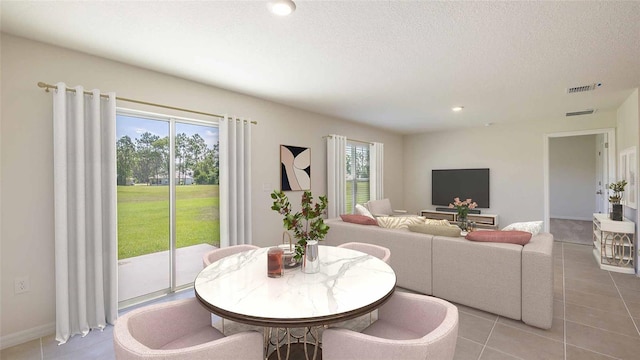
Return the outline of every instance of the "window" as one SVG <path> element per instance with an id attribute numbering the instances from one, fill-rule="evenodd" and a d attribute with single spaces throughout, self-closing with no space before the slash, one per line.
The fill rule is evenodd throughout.
<path id="1" fill-rule="evenodd" d="M 173 291 L 190 285 L 201 268 L 202 256 L 220 243 L 219 201 L 218 124 L 155 114 L 142 113 L 119 109 L 116 118 L 118 245 L 119 302 L 125 307 L 128 301 L 135 302 L 150 294 Z"/>
<path id="2" fill-rule="evenodd" d="M 348 141 L 346 145 L 346 198 L 346 213 L 353 213 L 356 204 L 362 204 L 366 202 L 370 199 L 369 163 L 370 159 L 369 152 L 369 144 Z"/>

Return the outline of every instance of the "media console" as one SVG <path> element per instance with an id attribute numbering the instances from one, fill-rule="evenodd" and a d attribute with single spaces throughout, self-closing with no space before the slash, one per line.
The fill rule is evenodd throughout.
<path id="1" fill-rule="evenodd" d="M 453 208 L 445 207 L 436 207 L 436 209 L 434 210 L 441 212 L 457 212 L 457 209 Z M 469 209 L 468 212 L 468 214 L 481 214 L 481 211 L 477 209 Z"/>
<path id="2" fill-rule="evenodd" d="M 498 215 L 484 214 L 475 214 L 469 213 L 467 216 L 467 220 L 470 221 L 475 222 L 478 228 L 493 229 L 498 229 Z M 420 215 L 426 218 L 431 219 L 441 220 L 445 219 L 453 223 L 457 222 L 457 212 L 444 211 L 430 210 L 421 210 Z"/>

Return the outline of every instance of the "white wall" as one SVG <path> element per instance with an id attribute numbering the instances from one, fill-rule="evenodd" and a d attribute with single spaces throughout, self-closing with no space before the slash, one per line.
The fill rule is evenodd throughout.
<path id="1" fill-rule="evenodd" d="M 617 110 L 617 130 L 616 135 L 618 139 L 617 147 L 618 153 L 623 150 L 632 146 L 636 146 L 636 150 L 640 153 L 639 145 L 640 99 L 639 89 L 637 87 Z M 624 217 L 636 223 L 636 233 L 635 248 L 638 249 L 638 233 L 637 224 L 640 223 L 640 212 L 625 206 L 623 210 Z M 639 269 L 640 254 L 637 253 L 637 257 L 634 266 L 638 275 Z M 640 169 L 640 155 L 636 156 L 636 169 Z M 628 191 L 623 195 L 628 197 Z M 638 194 L 638 188 L 635 193 Z M 635 202 L 638 203 L 638 198 Z"/>
<path id="2" fill-rule="evenodd" d="M 404 171 L 405 206 L 406 210 L 415 211 L 425 208 L 435 208 L 431 204 L 431 170 L 451 168 L 490 168 L 490 196 L 491 208 L 482 212 L 489 214 L 497 214 L 500 227 L 519 221 L 543 220 L 544 214 L 543 152 L 544 134 L 569 131 L 615 127 L 615 113 L 602 111 L 595 114 L 574 119 L 561 117 L 524 124 L 497 123 L 492 126 L 444 132 L 437 132 L 405 136 L 404 149 Z"/>
<path id="3" fill-rule="evenodd" d="M 1 146 L 1 242 L 1 324 L 0 335 L 4 340 L 52 331 L 55 318 L 54 309 L 53 167 L 52 148 L 52 96 L 36 86 L 38 81 L 53 83 L 59 82 L 115 92 L 119 96 L 219 114 L 237 115 L 259 121 L 253 132 L 253 242 L 260 246 L 276 244 L 281 240 L 282 224 L 280 216 L 271 210 L 270 192 L 280 185 L 279 144 L 310 146 L 312 157 L 312 190 L 315 195 L 326 194 L 326 148 L 323 136 L 334 133 L 361 140 L 381 142 L 385 144 L 385 194 L 396 207 L 403 208 L 402 158 L 402 136 L 393 133 L 296 109 L 271 102 L 69 50 L 2 34 L 1 43 Z M 13 280 L 19 276 L 30 276 L 31 292 L 14 296 Z M 160 109 L 123 103 L 118 105 L 153 112 L 166 112 Z M 291 193 L 292 203 L 299 203 L 301 192 Z"/>
<path id="4" fill-rule="evenodd" d="M 580 136 L 549 138 L 549 182 L 550 204 L 550 217 L 554 218 L 591 221 L 595 210 L 596 148 L 596 135 L 585 135 Z"/>
<path id="5" fill-rule="evenodd" d="M 637 87 L 632 93 L 618 109 L 617 112 L 617 122 L 616 137 L 618 138 L 617 147 L 617 154 L 630 147 L 635 146 L 638 152 L 639 138 L 637 135 L 639 132 L 639 92 Z M 626 218 L 634 220 L 636 216 L 636 210 L 625 206 L 624 210 L 624 214 Z M 624 196 L 628 196 L 628 192 L 625 192 Z M 619 160 L 619 156 L 616 156 L 617 160 Z M 637 161 L 640 156 L 636 156 Z"/>

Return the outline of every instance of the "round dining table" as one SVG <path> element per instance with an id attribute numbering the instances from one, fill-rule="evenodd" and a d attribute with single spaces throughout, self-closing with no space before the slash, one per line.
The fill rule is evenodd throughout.
<path id="1" fill-rule="evenodd" d="M 213 313 L 223 318 L 247 324 L 270 328 L 312 328 L 352 319 L 371 312 L 383 304 L 395 292 L 396 276 L 392 268 L 380 259 L 364 253 L 350 249 L 328 246 L 318 246 L 320 265 L 319 272 L 311 274 L 303 272 L 300 267 L 285 270 L 282 277 L 272 278 L 267 275 L 267 248 L 246 251 L 229 256 L 212 263 L 200 272 L 194 282 L 195 293 L 200 302 Z"/>

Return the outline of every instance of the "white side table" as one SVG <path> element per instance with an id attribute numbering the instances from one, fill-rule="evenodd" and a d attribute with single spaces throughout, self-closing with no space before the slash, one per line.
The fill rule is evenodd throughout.
<path id="1" fill-rule="evenodd" d="M 600 214 L 598 213 L 593 215 L 593 234 L 594 256 L 599 263 L 601 269 L 616 272 L 634 274 L 634 248 L 635 224 L 623 217 L 623 221 L 614 221 L 608 218 L 608 214 Z"/>

